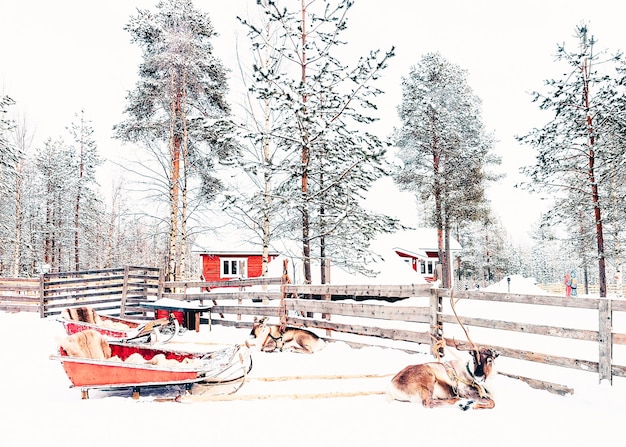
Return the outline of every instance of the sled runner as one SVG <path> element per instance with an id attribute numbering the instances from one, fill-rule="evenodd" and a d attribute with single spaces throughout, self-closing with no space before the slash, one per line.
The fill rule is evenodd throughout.
<path id="1" fill-rule="evenodd" d="M 140 388 L 175 385 L 186 385 L 189 390 L 194 383 L 219 384 L 243 381 L 252 367 L 252 361 L 247 348 L 240 345 L 234 345 L 210 352 L 192 352 L 161 348 L 156 348 L 152 345 L 107 341 L 102 334 L 94 330 L 89 329 L 69 336 L 60 342 L 58 355 L 51 355 L 50 359 L 60 361 L 73 387 L 80 388 L 84 399 L 88 398 L 88 391 L 92 389 L 109 390 L 123 388 L 133 388 L 133 397 L 138 398 Z"/>
<path id="2" fill-rule="evenodd" d="M 90 307 L 79 307 L 66 309 L 62 312 L 59 320 L 63 325 L 67 334 L 71 335 L 89 329 L 95 330 L 109 338 L 137 342 L 157 342 L 165 343 L 181 332 L 180 326 L 176 318 L 172 315 L 166 318 L 161 318 L 147 322 L 138 322 L 126 319 L 97 313 Z"/>

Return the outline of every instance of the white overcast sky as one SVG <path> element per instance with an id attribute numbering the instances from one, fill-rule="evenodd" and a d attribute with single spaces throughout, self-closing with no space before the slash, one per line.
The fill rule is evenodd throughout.
<path id="1" fill-rule="evenodd" d="M 513 189 L 512 185 L 519 181 L 518 168 L 532 162 L 532 152 L 516 143 L 514 136 L 522 134 L 544 121 L 528 92 L 542 87 L 543 79 L 559 77 L 565 68 L 554 63 L 556 44 L 564 42 L 573 44 L 574 27 L 585 21 L 598 41 L 597 49 L 626 50 L 623 2 L 603 0 L 590 1 L 572 0 L 461 0 L 439 1 L 399 0 L 355 0 L 346 35 L 350 51 L 355 57 L 374 49 L 388 50 L 393 45 L 397 51 L 379 85 L 387 93 L 380 100 L 380 132 L 386 137 L 397 123 L 396 108 L 401 99 L 400 78 L 428 52 L 437 51 L 469 72 L 469 84 L 483 101 L 483 120 L 487 129 L 494 132 L 497 139 L 496 152 L 503 157 L 503 170 L 509 174 L 490 195 L 495 209 L 515 240 L 523 238 L 543 205 L 539 198 Z M 101 2 L 81 0 L 0 0 L 0 94 L 7 94 L 17 101 L 16 109 L 35 133 L 35 147 L 48 138 L 67 137 L 65 129 L 82 108 L 93 122 L 100 152 L 104 158 L 119 156 L 121 143 L 111 139 L 111 127 L 122 119 L 126 92 L 134 88 L 140 54 L 123 28 L 137 8 L 154 8 L 155 0 L 110 0 Z M 246 32 L 236 20 L 237 15 L 246 16 L 255 6 L 257 0 L 196 0 L 195 5 L 209 14 L 220 36 L 214 40 L 215 52 L 232 71 L 232 102 L 237 103 L 237 68 L 235 50 L 237 42 L 241 51 L 246 49 Z M 102 188 L 109 188 L 111 180 L 101 179 Z"/>

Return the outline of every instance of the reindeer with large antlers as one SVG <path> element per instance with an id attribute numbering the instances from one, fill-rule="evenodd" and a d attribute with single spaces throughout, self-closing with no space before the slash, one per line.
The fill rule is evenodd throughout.
<path id="1" fill-rule="evenodd" d="M 389 397 L 396 400 L 422 403 L 424 407 L 433 408 L 457 403 L 462 410 L 475 409 L 490 409 L 496 405 L 483 383 L 494 371 L 494 360 L 499 354 L 491 348 L 485 348 L 477 347 L 471 340 L 468 333 L 456 313 L 453 300 L 451 295 L 452 308 L 467 337 L 471 347 L 468 351 L 472 357 L 466 362 L 455 360 L 447 362 L 432 362 L 407 366 L 394 377 L 389 385 L 387 392 Z M 462 350 L 457 344 L 456 349 Z"/>

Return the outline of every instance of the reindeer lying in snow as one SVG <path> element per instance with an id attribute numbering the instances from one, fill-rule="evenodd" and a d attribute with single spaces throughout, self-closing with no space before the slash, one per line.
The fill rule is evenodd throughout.
<path id="1" fill-rule="evenodd" d="M 475 348 L 470 351 L 471 359 L 465 363 L 460 360 L 440 363 L 432 362 L 408 366 L 398 373 L 392 380 L 387 390 L 388 396 L 396 400 L 422 403 L 424 407 L 431 408 L 458 403 L 459 407 L 463 410 L 471 409 L 489 409 L 494 407 L 495 403 L 482 384 L 493 372 L 494 360 L 499 354 L 491 348 Z"/>
<path id="2" fill-rule="evenodd" d="M 276 350 L 283 351 L 291 351 L 303 353 L 313 353 L 318 351 L 325 346 L 325 342 L 315 334 L 307 330 L 298 328 L 288 327 L 283 329 L 278 325 L 266 325 L 267 317 L 259 319 L 255 317 L 252 329 L 250 335 L 254 337 L 257 341 L 257 345 L 263 351 L 271 352 Z"/>

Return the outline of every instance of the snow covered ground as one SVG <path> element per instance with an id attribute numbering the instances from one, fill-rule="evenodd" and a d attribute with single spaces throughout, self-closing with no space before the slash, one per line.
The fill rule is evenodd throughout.
<path id="1" fill-rule="evenodd" d="M 89 400 L 80 400 L 80 390 L 69 388 L 70 383 L 59 363 L 48 358 L 56 352 L 59 338 L 65 335 L 61 324 L 53 319 L 40 319 L 37 315 L 27 313 L 9 314 L 0 312 L 0 336 L 4 354 L 0 374 L 0 444 L 4 446 L 53 446 L 77 443 L 95 446 L 127 446 L 148 443 L 168 446 L 190 444 L 223 446 L 255 444 L 261 446 L 288 444 L 305 446 L 322 445 L 336 446 L 421 445 L 430 441 L 442 446 L 465 444 L 488 446 L 517 446 L 540 445 L 570 446 L 607 444 L 622 445 L 624 436 L 621 423 L 626 415 L 626 381 L 617 377 L 612 385 L 598 382 L 598 375 L 561 369 L 558 382 L 574 388 L 574 395 L 562 396 L 531 388 L 523 382 L 500 375 L 493 376 L 488 387 L 495 397 L 496 409 L 463 412 L 453 407 L 429 410 L 415 404 L 388 401 L 382 393 L 351 397 L 308 399 L 300 395 L 336 392 L 379 392 L 384 390 L 392 375 L 407 365 L 432 360 L 428 355 L 380 347 L 355 349 L 342 342 L 329 343 L 325 349 L 314 355 L 252 352 L 254 364 L 249 380 L 237 394 L 284 396 L 279 398 L 217 402 L 198 401 L 162 402 L 155 399 L 175 396 L 185 391 L 175 387 L 144 392 L 140 400 L 132 400 L 129 391 L 91 391 Z M 248 337 L 247 330 L 214 326 L 211 331 L 203 325 L 199 333 L 187 332 L 176 342 L 196 343 L 211 349 L 210 343 L 240 343 Z M 371 378 L 320 379 L 265 382 L 259 378 L 282 376 L 319 376 L 323 375 L 375 375 Z M 506 359 L 500 358 L 507 372 L 533 377 L 541 377 L 539 366 L 506 364 Z"/>

